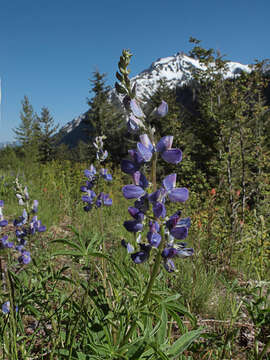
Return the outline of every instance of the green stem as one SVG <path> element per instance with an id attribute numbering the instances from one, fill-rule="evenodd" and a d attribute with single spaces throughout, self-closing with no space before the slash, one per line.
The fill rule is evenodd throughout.
<path id="1" fill-rule="evenodd" d="M 142 306 L 146 305 L 150 296 L 155 280 L 158 274 L 162 257 L 162 255 L 161 257 L 164 239 L 164 232 L 163 225 L 161 228 L 161 232 L 162 240 L 159 246 L 158 253 L 156 256 L 154 265 L 153 269 L 151 273 L 150 279 L 143 298 L 141 305 Z M 128 341 L 132 335 L 136 327 L 136 321 L 133 322 L 133 323 L 126 334 L 120 345 L 121 346 L 125 345 Z"/>

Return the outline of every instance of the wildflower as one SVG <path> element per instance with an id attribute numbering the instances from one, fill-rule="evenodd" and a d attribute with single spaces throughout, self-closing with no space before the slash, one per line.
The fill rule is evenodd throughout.
<path id="1" fill-rule="evenodd" d="M 140 244 L 139 243 L 140 249 L 140 251 L 135 253 L 132 253 L 131 255 L 131 259 L 137 264 L 139 264 L 144 262 L 149 259 L 151 247 L 150 245 Z"/>
<path id="2" fill-rule="evenodd" d="M 173 136 L 166 136 L 162 138 L 161 138 L 156 147 L 152 144 L 147 134 L 144 134 L 140 136 L 141 143 L 137 143 L 137 149 L 138 151 L 146 162 L 150 161 L 154 152 L 159 152 L 164 161 L 168 162 L 169 163 L 175 164 L 179 163 L 182 159 L 182 153 L 180 149 L 173 149 L 171 148 L 173 140 Z"/>
<path id="3" fill-rule="evenodd" d="M 168 111 L 168 105 L 163 99 L 162 101 L 158 108 L 154 109 L 153 112 L 149 115 L 151 116 L 161 118 L 159 117 L 163 117 L 167 115 Z"/>
<path id="4" fill-rule="evenodd" d="M 171 272 L 175 271 L 175 265 L 173 260 L 172 259 L 177 257 L 181 258 L 185 258 L 193 255 L 195 249 L 191 248 L 186 248 L 186 243 L 182 242 L 174 244 L 171 244 L 165 248 L 162 252 L 162 256 L 164 261 L 164 265 L 165 269 L 169 272 Z"/>
<path id="5" fill-rule="evenodd" d="M 5 248 L 12 248 L 14 247 L 14 243 L 13 242 L 9 242 L 7 241 L 8 239 L 8 235 L 4 235 L 1 239 L 0 237 L 0 247 Z"/>
<path id="6" fill-rule="evenodd" d="M 210 192 L 211 195 L 214 196 L 216 195 L 216 189 L 214 188 L 212 188 Z"/>
<path id="7" fill-rule="evenodd" d="M 26 224 L 28 219 L 28 215 L 25 209 L 24 208 L 22 216 L 19 217 L 19 219 L 15 219 L 13 223 L 15 227 L 16 226 L 21 226 Z"/>
<path id="8" fill-rule="evenodd" d="M 38 209 L 38 204 L 39 204 L 37 200 L 34 200 L 33 203 L 32 207 L 32 211 L 33 213 L 37 213 Z"/>
<path id="9" fill-rule="evenodd" d="M 96 206 L 99 207 L 103 204 L 103 205 L 107 206 L 111 206 L 112 204 L 112 200 L 109 196 L 109 195 L 102 192 L 98 195 L 96 202 Z"/>
<path id="10" fill-rule="evenodd" d="M 6 302 L 2 304 L 2 311 L 4 314 L 8 314 L 10 311 L 10 301 L 6 301 Z M 18 312 L 18 306 L 16 306 L 15 309 L 16 312 Z"/>
<path id="11" fill-rule="evenodd" d="M 150 229 L 148 233 L 147 234 L 147 238 L 149 242 L 150 245 L 154 247 L 158 247 L 160 245 L 161 239 L 161 235 L 159 234 L 160 228 L 160 226 L 158 222 L 157 221 L 151 222 L 153 221 L 149 221 L 149 227 Z"/>
<path id="12" fill-rule="evenodd" d="M 132 253 L 134 251 L 134 247 L 129 243 L 127 243 L 123 238 L 121 241 L 121 245 L 126 248 L 128 253 Z"/>
<path id="13" fill-rule="evenodd" d="M 100 170 L 100 174 L 105 180 L 110 181 L 112 180 L 112 175 L 108 173 L 108 170 L 103 168 Z"/>
<path id="14" fill-rule="evenodd" d="M 30 252 L 26 251 L 27 250 L 22 250 L 21 252 L 21 256 L 19 256 L 18 261 L 22 264 L 26 265 L 30 263 L 31 259 Z"/>
<path id="15" fill-rule="evenodd" d="M 38 220 L 37 216 L 34 216 L 31 221 L 30 224 L 30 233 L 33 235 L 36 231 L 38 232 L 42 232 L 46 231 L 46 226 L 42 225 L 40 220 Z"/>
<path id="16" fill-rule="evenodd" d="M 4 201 L 2 200 L 0 200 L 0 227 L 5 227 L 8 223 L 8 221 L 4 219 L 4 217 L 2 209 L 4 206 Z"/>
<path id="17" fill-rule="evenodd" d="M 141 172 L 137 171 L 134 173 L 133 174 L 133 179 L 135 184 L 127 185 L 122 188 L 122 192 L 125 198 L 130 199 L 138 199 L 142 197 L 146 193 L 145 190 L 148 186 L 148 182 L 146 178 Z"/>

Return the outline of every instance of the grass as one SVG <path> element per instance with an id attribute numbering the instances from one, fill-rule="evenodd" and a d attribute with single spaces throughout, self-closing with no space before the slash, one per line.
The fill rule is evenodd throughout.
<path id="1" fill-rule="evenodd" d="M 139 310 L 138 305 L 148 279 L 152 263 L 134 265 L 120 244 L 121 238 L 133 242 L 133 236 L 125 230 L 122 224 L 129 216 L 127 210 L 129 203 L 121 194 L 121 187 L 130 181 L 115 169 L 113 183 L 105 185 L 104 192 L 108 192 L 113 199 L 113 207 L 103 208 L 101 214 L 94 210 L 89 213 L 84 212 L 79 189 L 83 182 L 83 171 L 86 165 L 66 163 L 53 163 L 39 167 L 25 168 L 23 173 L 19 171 L 21 181 L 28 186 L 31 198 L 39 200 L 39 216 L 47 228 L 47 232 L 37 235 L 31 246 L 32 262 L 27 266 L 21 267 L 17 265 L 17 259 L 12 258 L 7 250 L 1 250 L 3 281 L 0 297 L 2 303 L 10 299 L 19 307 L 18 314 L 12 310 L 0 319 L 2 348 L 0 352 L 3 359 L 109 359 L 122 358 L 116 350 L 117 338 L 121 333 L 119 329 L 128 326 L 123 319 L 133 321 L 137 316 L 139 324 L 136 333 L 139 338 L 145 330 L 143 311 L 152 313 L 153 326 L 158 324 L 165 298 L 178 293 L 178 311 L 171 307 L 167 320 L 173 325 L 167 330 L 172 340 L 189 330 L 197 330 L 199 325 L 204 325 L 205 336 L 194 343 L 177 358 L 182 359 L 223 359 L 227 358 L 238 359 L 239 353 L 247 352 L 246 359 L 259 359 L 268 337 L 262 341 L 257 339 L 266 314 L 270 312 L 269 297 L 265 299 L 263 309 L 257 303 L 252 311 L 262 317 L 261 323 L 249 312 L 243 300 L 252 298 L 253 289 L 259 281 L 263 281 L 264 294 L 269 288 L 269 244 L 266 225 L 262 219 L 247 212 L 247 222 L 232 235 L 228 224 L 224 220 L 225 204 L 222 199 L 206 193 L 204 202 L 200 203 L 196 194 L 191 192 L 191 198 L 183 207 L 183 216 L 191 216 L 192 225 L 187 241 L 196 251 L 192 259 L 178 260 L 176 273 L 168 274 L 162 270 L 153 289 L 155 296 L 148 309 Z M 4 211 L 9 220 L 22 214 L 11 186 L 15 172 L 2 172 L 4 177 L 0 183 L 0 199 L 5 201 Z M 247 328 L 251 335 L 245 343 L 240 341 Z M 103 241 L 106 245 L 103 249 L 104 259 L 92 254 L 100 253 Z M 250 288 L 249 293 L 242 295 L 242 287 Z M 169 214 L 175 210 L 175 206 L 170 206 Z M 100 217 L 103 223 L 103 231 L 100 230 Z M 80 254 L 78 244 L 84 244 Z M 231 241 L 234 246 L 230 257 Z M 158 337 L 161 337 L 161 330 L 157 330 Z M 129 359 L 135 359 L 136 355 L 130 355 Z M 107 274 L 104 279 L 104 268 Z"/>

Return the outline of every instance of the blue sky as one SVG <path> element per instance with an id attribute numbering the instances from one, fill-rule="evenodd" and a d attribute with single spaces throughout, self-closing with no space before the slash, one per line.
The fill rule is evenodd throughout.
<path id="1" fill-rule="evenodd" d="M 170 56 L 180 51 L 188 52 L 191 48 L 188 40 L 191 35 L 201 40 L 203 46 L 220 50 L 222 54 L 226 54 L 228 59 L 246 64 L 251 63 L 256 59 L 270 58 L 269 25 L 270 0 L 249 1 L 215 0 L 162 0 L 97 0 L 0 0 L 0 76 L 2 80 L 2 97 L 0 127 L 0 142 L 13 140 L 13 131 L 20 123 L 21 101 L 26 94 L 38 114 L 43 106 L 48 107 L 56 123 L 63 125 L 87 110 L 86 99 L 89 95 L 90 86 L 88 80 L 96 69 L 108 75 L 108 84 L 113 85 L 119 57 L 123 48 L 129 48 L 134 55 L 130 68 L 132 76 L 146 68 L 159 57 Z"/>

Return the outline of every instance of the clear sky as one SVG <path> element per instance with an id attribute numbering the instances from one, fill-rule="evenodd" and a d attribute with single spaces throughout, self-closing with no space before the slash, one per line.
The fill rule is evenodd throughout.
<path id="1" fill-rule="evenodd" d="M 226 54 L 228 59 L 246 64 L 251 63 L 256 59 L 265 59 L 270 57 L 269 24 L 270 0 L 184 0 L 67 0 L 0 0 L 0 76 L 2 80 L 2 97 L 0 127 L 0 142 L 13 140 L 12 129 L 18 126 L 20 122 L 21 101 L 26 94 L 29 98 L 31 103 L 38 114 L 43 106 L 48 107 L 56 123 L 63 125 L 87 110 L 86 99 L 89 95 L 90 86 L 88 80 L 96 69 L 108 75 L 108 84 L 113 85 L 119 57 L 123 48 L 129 48 L 134 55 L 131 65 L 132 77 L 149 66 L 157 58 L 170 56 L 180 51 L 188 52 L 191 48 L 188 40 L 190 36 L 202 40 L 202 46 L 220 50 L 222 54 Z"/>

